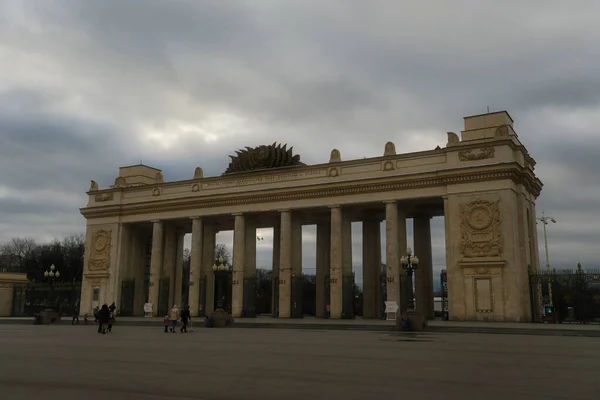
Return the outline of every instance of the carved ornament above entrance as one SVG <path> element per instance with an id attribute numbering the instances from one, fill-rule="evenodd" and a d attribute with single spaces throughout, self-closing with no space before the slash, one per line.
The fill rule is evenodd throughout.
<path id="1" fill-rule="evenodd" d="M 236 156 L 228 156 L 232 159 L 224 174 L 232 173 L 253 171 L 257 170 L 275 168 L 304 165 L 300 160 L 300 155 L 293 155 L 293 147 L 287 148 L 287 144 L 282 145 L 274 143 L 270 145 L 262 145 L 254 148 L 250 147 L 236 151 Z"/>
<path id="2" fill-rule="evenodd" d="M 466 257 L 497 257 L 501 255 L 503 248 L 503 239 L 501 233 L 501 226 L 499 201 L 475 200 L 467 204 L 461 205 L 461 230 L 462 234 L 461 243 L 461 253 Z"/>

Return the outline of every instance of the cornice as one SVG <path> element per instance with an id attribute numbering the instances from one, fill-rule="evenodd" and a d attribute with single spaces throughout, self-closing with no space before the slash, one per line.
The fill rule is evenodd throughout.
<path id="1" fill-rule="evenodd" d="M 529 171 L 515 163 L 492 166 L 474 167 L 467 171 L 463 168 L 456 170 L 444 171 L 406 176 L 370 179 L 365 181 L 342 182 L 280 189 L 272 189 L 256 194 L 245 193 L 239 194 L 215 194 L 201 198 L 193 197 L 160 201 L 151 201 L 133 204 L 121 205 L 112 205 L 79 209 L 81 213 L 86 218 L 97 218 L 111 216 L 123 216 L 149 213 L 178 211 L 194 208 L 226 207 L 246 204 L 265 203 L 321 198 L 328 198 L 341 196 L 435 187 L 466 183 L 510 179 L 516 183 L 523 184 L 535 197 L 539 196 L 542 186 L 540 181 Z"/>
<path id="2" fill-rule="evenodd" d="M 306 172 L 326 169 L 331 168 L 343 168 L 353 166 L 359 166 L 378 162 L 411 160 L 416 158 L 436 156 L 466 150 L 484 147 L 508 145 L 513 150 L 518 150 L 522 151 L 528 163 L 533 166 L 535 165 L 535 159 L 531 158 L 523 145 L 517 144 L 509 138 L 498 139 L 493 137 L 491 139 L 461 142 L 452 146 L 435 149 L 409 153 L 350 160 L 331 163 L 323 163 L 311 165 L 303 165 L 270 169 L 233 173 L 217 176 L 175 181 L 163 182 L 125 187 L 113 187 L 85 192 L 89 195 L 116 192 L 127 192 L 144 191 L 149 189 L 158 188 L 164 189 L 184 184 L 207 183 L 247 178 L 248 177 L 257 178 L 291 172 Z"/>

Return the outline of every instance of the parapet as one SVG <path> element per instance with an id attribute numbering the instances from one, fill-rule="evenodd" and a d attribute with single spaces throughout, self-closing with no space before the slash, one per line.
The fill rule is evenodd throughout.
<path id="1" fill-rule="evenodd" d="M 119 168 L 119 176 L 115 181 L 115 186 L 119 187 L 126 186 L 137 186 L 157 183 L 162 181 L 162 171 L 159 169 L 147 166 L 142 164 L 127 166 Z"/>
<path id="2" fill-rule="evenodd" d="M 496 112 L 465 117 L 464 118 L 464 129 L 461 133 L 461 141 L 468 141 L 486 139 L 505 136 L 517 136 L 513 129 L 513 121 L 508 112 L 504 111 Z"/>

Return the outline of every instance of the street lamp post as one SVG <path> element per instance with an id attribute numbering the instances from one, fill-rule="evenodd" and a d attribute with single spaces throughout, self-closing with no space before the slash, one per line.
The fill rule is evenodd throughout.
<path id="1" fill-rule="evenodd" d="M 54 286 L 56 279 L 60 278 L 60 273 L 53 264 L 52 264 L 49 269 L 44 272 L 44 277 L 49 281 L 50 287 L 50 299 L 51 308 L 54 309 Z"/>
<path id="2" fill-rule="evenodd" d="M 218 257 L 212 267 L 213 271 L 215 275 L 215 280 L 217 280 L 217 302 L 216 309 L 224 309 L 224 292 L 222 279 L 218 279 L 218 272 L 228 271 L 228 266 L 224 264 L 224 261 L 222 257 Z"/>
<path id="3" fill-rule="evenodd" d="M 546 216 L 544 212 L 542 212 L 542 216 L 535 219 L 540 222 L 541 222 L 543 226 L 544 242 L 545 246 L 546 266 L 546 271 L 548 275 L 548 286 L 549 306 L 553 306 L 552 293 L 552 288 L 549 274 L 550 275 L 551 269 L 550 271 L 549 255 L 547 235 L 547 228 L 546 228 L 549 223 L 556 223 L 555 217 L 550 216 Z"/>
<path id="4" fill-rule="evenodd" d="M 400 261 L 402 266 L 407 272 L 409 283 L 409 300 L 408 309 L 413 310 L 415 309 L 414 295 L 413 282 L 413 274 L 418 267 L 419 261 L 418 257 L 412 255 L 412 250 L 408 247 L 406 255 L 401 257 Z"/>

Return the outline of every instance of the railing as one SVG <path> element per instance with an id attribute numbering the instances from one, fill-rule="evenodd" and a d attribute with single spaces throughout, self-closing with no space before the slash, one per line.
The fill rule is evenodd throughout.
<path id="1" fill-rule="evenodd" d="M 532 309 L 533 322 L 548 323 L 580 323 L 585 324 L 600 323 L 600 270 L 584 270 L 580 267 L 574 270 L 554 270 L 529 275 L 529 281 Z"/>

